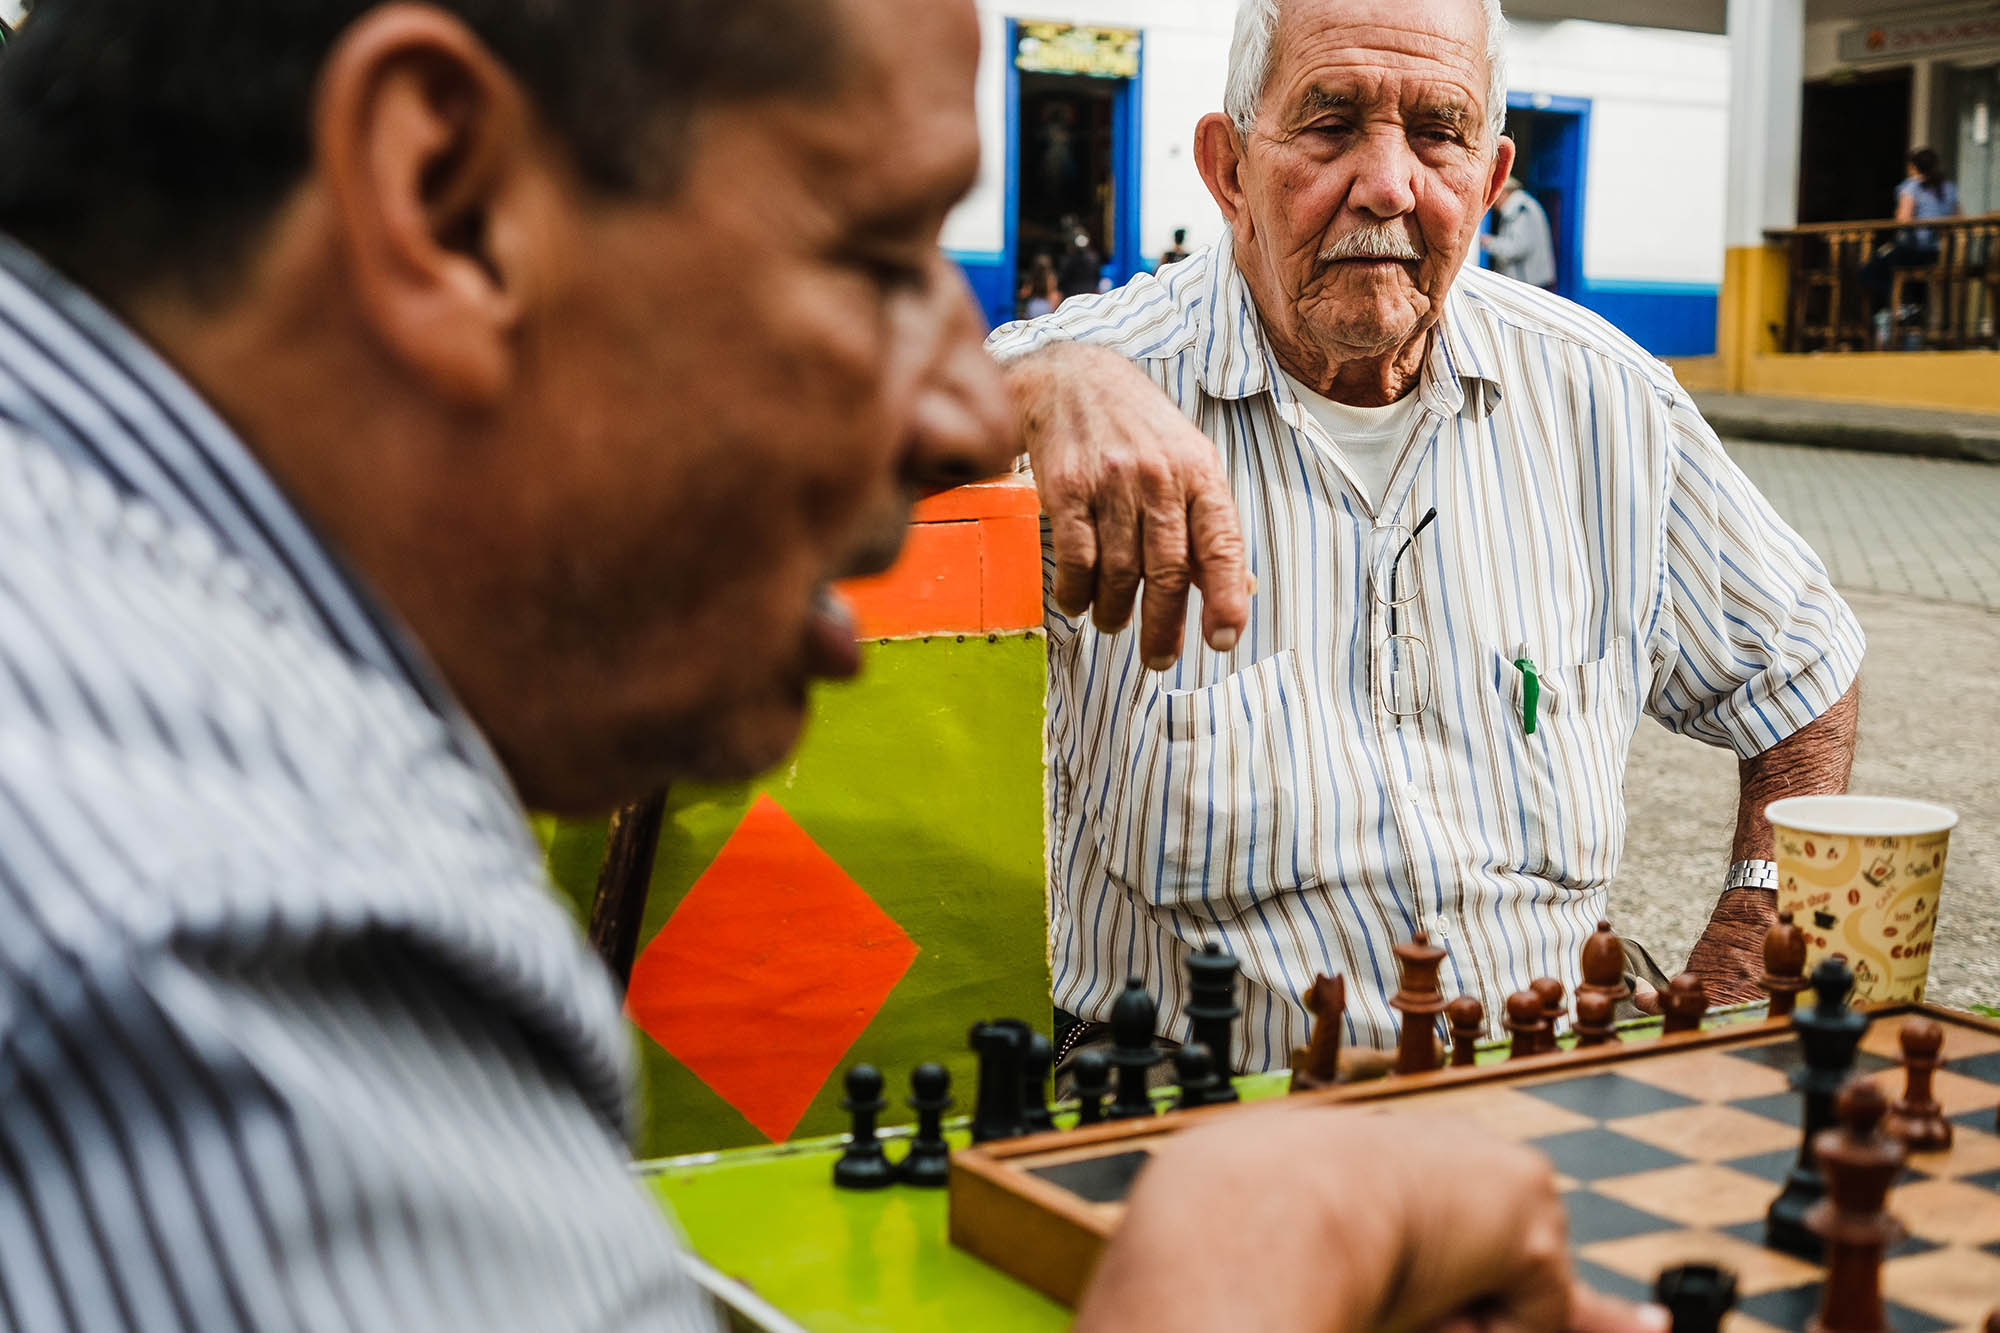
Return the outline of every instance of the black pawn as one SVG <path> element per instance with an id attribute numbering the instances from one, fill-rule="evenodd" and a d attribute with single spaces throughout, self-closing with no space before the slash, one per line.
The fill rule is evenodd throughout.
<path id="1" fill-rule="evenodd" d="M 1231 1079 L 1233 1068 L 1233 1024 L 1242 1014 L 1234 996 L 1239 969 L 1238 960 L 1212 941 L 1187 958 L 1190 1003 L 1188 1009 L 1192 1027 L 1192 1041 L 1208 1046 L 1216 1081 L 1208 1100 L 1212 1103 L 1236 1102 L 1239 1098 Z"/>
<path id="2" fill-rule="evenodd" d="M 840 1105 L 852 1114 L 850 1143 L 834 1166 L 833 1176 L 836 1187 L 854 1190 L 870 1190 L 883 1188 L 893 1183 L 895 1177 L 876 1134 L 876 1116 L 887 1105 L 882 1096 L 884 1083 L 882 1074 L 872 1065 L 859 1064 L 850 1068 L 845 1076 L 846 1097 Z"/>
<path id="3" fill-rule="evenodd" d="M 1026 1133 L 1044 1132 L 1055 1128 L 1047 1102 L 1047 1084 L 1053 1060 L 1053 1048 L 1048 1038 L 1032 1029 L 1027 1035 L 1022 1055 L 1022 1123 Z"/>
<path id="4" fill-rule="evenodd" d="M 1163 1057 L 1155 1042 L 1157 1007 L 1141 979 L 1131 978 L 1113 1007 L 1110 1024 L 1114 1037 L 1109 1061 L 1117 1070 L 1117 1094 L 1109 1114 L 1111 1119 L 1139 1118 L 1155 1115 L 1155 1108 L 1149 1094 L 1148 1072 Z"/>
<path id="5" fill-rule="evenodd" d="M 1177 1049 L 1174 1059 L 1181 1094 L 1176 1109 L 1187 1110 L 1220 1103 L 1218 1094 L 1219 1087 L 1227 1084 L 1215 1074 L 1209 1048 L 1202 1042 L 1190 1042 Z"/>
<path id="6" fill-rule="evenodd" d="M 1075 1094 L 1078 1100 L 1077 1126 L 1095 1125 L 1105 1120 L 1104 1101 L 1111 1091 L 1110 1066 L 1105 1054 L 1099 1049 L 1091 1048 L 1077 1053 L 1070 1063 Z"/>
<path id="7" fill-rule="evenodd" d="M 1023 1133 L 1021 1100 L 1022 1068 L 1025 1027 L 1002 1023 L 978 1023 L 971 1029 L 970 1044 L 979 1060 L 979 1084 L 971 1129 L 973 1142 L 980 1143 L 1014 1137 Z"/>
<path id="8" fill-rule="evenodd" d="M 943 1065 L 927 1062 L 916 1067 L 911 1074 L 911 1093 L 906 1103 L 918 1116 L 917 1130 L 907 1154 L 899 1165 L 898 1174 L 905 1183 L 921 1187 L 942 1187 L 947 1184 L 949 1172 L 949 1149 L 942 1130 L 943 1115 L 954 1103 L 949 1093 L 950 1074 Z"/>
<path id="9" fill-rule="evenodd" d="M 1791 1085 L 1803 1095 L 1803 1133 L 1800 1151 L 1780 1193 L 1767 1212 L 1765 1243 L 1773 1248 L 1817 1263 L 1822 1255 L 1822 1239 L 1806 1225 L 1806 1212 L 1827 1193 L 1815 1156 L 1813 1142 L 1819 1133 L 1836 1125 L 1835 1098 L 1851 1074 L 1857 1049 L 1871 1022 L 1869 1015 L 1850 1008 L 1844 1001 L 1854 985 L 1853 975 L 1842 956 L 1833 954 L 1817 965 L 1810 980 L 1817 1002 L 1793 1015 L 1806 1066 L 1792 1074 Z"/>
<path id="10" fill-rule="evenodd" d="M 1733 1272 L 1713 1265 L 1689 1264 L 1662 1270 L 1655 1285 L 1655 1299 L 1671 1315 L 1671 1333 L 1717 1333 L 1724 1318 L 1734 1306 L 1737 1293 L 1737 1279 Z"/>

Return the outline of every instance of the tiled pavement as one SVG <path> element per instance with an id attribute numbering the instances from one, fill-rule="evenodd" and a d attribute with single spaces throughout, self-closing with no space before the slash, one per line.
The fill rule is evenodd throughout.
<path id="1" fill-rule="evenodd" d="M 1727 450 L 1779 511 L 1814 546 L 1841 589 L 1899 594 L 2000 609 L 2000 465 L 1822 449 L 1810 446 L 1731 441 Z"/>

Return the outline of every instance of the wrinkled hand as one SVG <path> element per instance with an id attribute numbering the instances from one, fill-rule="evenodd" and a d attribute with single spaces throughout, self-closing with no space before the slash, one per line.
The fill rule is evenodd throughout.
<path id="1" fill-rule="evenodd" d="M 1413 1333 L 1417 1330 L 1609 1333 L 1665 1333 L 1665 1312 L 1611 1300 L 1574 1283 L 1567 1252 L 1567 1220 L 1548 1159 L 1465 1123 L 1320 1108 L 1282 1108 L 1246 1113 L 1175 1136 L 1139 1177 L 1120 1229 L 1106 1250 L 1079 1310 L 1078 1333 L 1243 1328 L 1275 1333 Z"/>
<path id="2" fill-rule="evenodd" d="M 1111 634 L 1127 626 L 1140 586 L 1140 649 L 1144 663 L 1155 670 L 1170 666 L 1180 656 L 1190 588 L 1202 591 L 1202 637 L 1220 653 L 1234 649 L 1247 623 L 1251 588 L 1235 506 L 1213 445 L 1153 382 L 1123 358 L 1102 348 L 1064 342 L 1036 352 L 1007 368 L 1007 384 L 1052 532 L 1056 563 L 1054 598 L 1066 615 L 1091 613 L 1098 629 Z"/>

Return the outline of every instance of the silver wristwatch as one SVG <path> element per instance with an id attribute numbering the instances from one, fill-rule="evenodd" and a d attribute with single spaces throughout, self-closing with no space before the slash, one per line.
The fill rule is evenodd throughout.
<path id="1" fill-rule="evenodd" d="M 1777 864 L 1771 860 L 1752 859 L 1735 861 L 1729 868 L 1725 883 L 1724 893 L 1743 888 L 1753 888 L 1775 891 L 1778 887 Z"/>

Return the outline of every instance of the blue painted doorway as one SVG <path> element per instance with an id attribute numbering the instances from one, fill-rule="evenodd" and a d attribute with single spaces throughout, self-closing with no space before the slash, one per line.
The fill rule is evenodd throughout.
<path id="1" fill-rule="evenodd" d="M 1556 254 L 1556 292 L 1572 300 L 1581 300 L 1585 289 L 1583 259 L 1586 172 L 1590 102 L 1586 99 L 1517 93 L 1508 98 L 1508 133 L 1518 148 L 1514 172 L 1548 215 Z"/>
<path id="2" fill-rule="evenodd" d="M 1010 60 L 1007 69 L 1007 166 L 1004 261 L 1018 293 L 1038 255 L 1046 254 L 1059 265 L 1070 254 L 1073 230 L 1081 229 L 1088 238 L 1103 279 L 1117 286 L 1146 267 L 1141 245 L 1140 196 L 1142 77 L 1137 34 L 1128 34 L 1133 45 L 1130 77 L 1023 69 L 1019 60 Z M 1021 40 L 1020 24 L 1008 22 L 1008 49 L 1017 50 Z M 1015 317 L 1015 309 L 988 310 L 995 322 Z"/>

